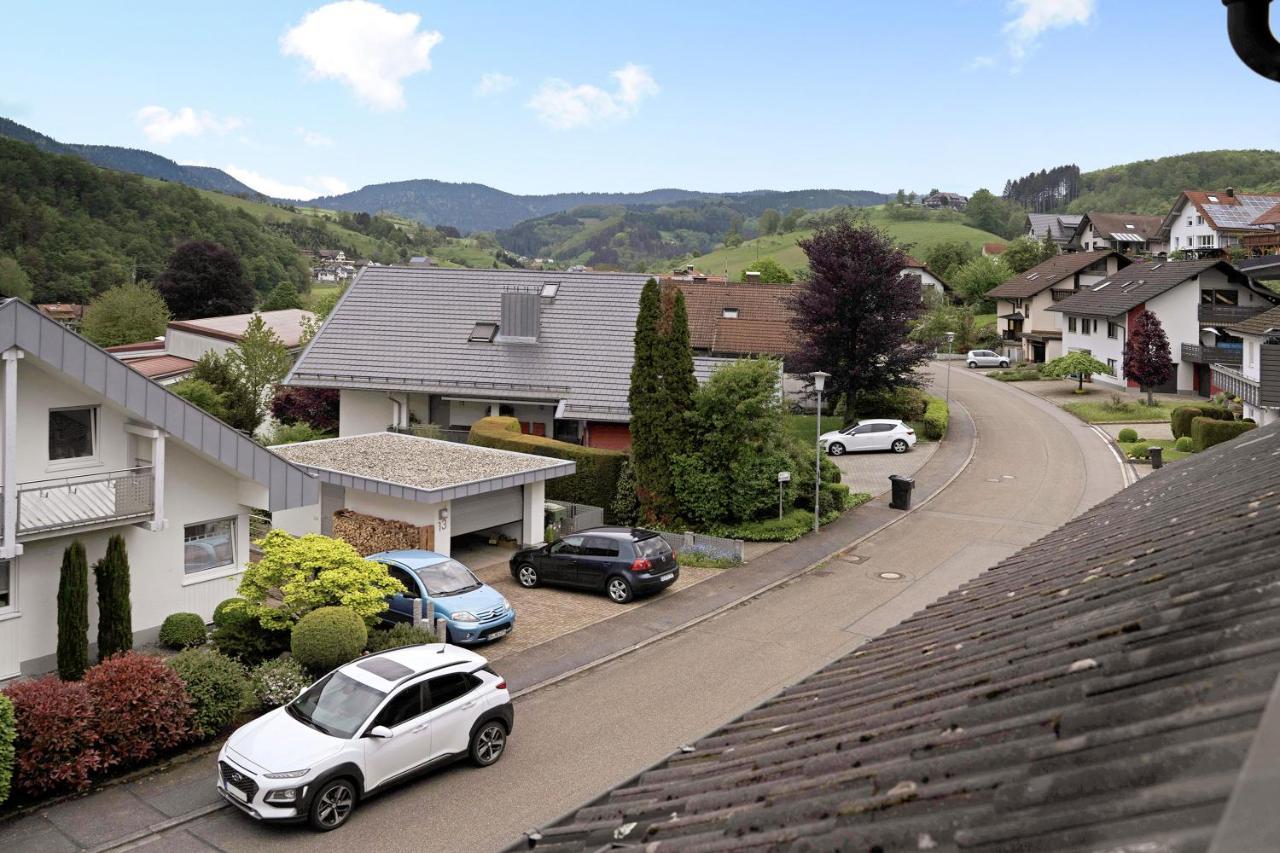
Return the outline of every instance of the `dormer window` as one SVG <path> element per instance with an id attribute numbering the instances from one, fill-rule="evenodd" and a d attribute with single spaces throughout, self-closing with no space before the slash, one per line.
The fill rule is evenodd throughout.
<path id="1" fill-rule="evenodd" d="M 726 319 L 737 319 L 739 316 L 739 309 L 735 307 L 725 307 L 722 311 L 722 317 Z"/>
<path id="2" fill-rule="evenodd" d="M 468 338 L 468 342 L 492 342 L 497 334 L 499 324 L 490 322 L 477 322 Z"/>
<path id="3" fill-rule="evenodd" d="M 1214 203 L 1219 203 L 1219 198 L 1214 195 L 1209 195 L 1207 198 L 1209 202 Z"/>
<path id="4" fill-rule="evenodd" d="M 96 455 L 97 407 L 79 407 L 77 408 L 53 409 L 49 411 L 49 424 L 48 429 L 50 462 L 92 458 Z"/>

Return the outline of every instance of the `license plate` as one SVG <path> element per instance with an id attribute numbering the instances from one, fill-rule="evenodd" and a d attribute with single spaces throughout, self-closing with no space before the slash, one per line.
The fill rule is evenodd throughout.
<path id="1" fill-rule="evenodd" d="M 665 581 L 673 579 L 675 577 L 674 573 L 668 573 L 660 577 L 660 581 Z"/>
<path id="2" fill-rule="evenodd" d="M 509 633 L 510 629 L 501 629 L 503 630 L 496 631 L 489 635 L 489 640 L 494 640 L 506 635 Z"/>

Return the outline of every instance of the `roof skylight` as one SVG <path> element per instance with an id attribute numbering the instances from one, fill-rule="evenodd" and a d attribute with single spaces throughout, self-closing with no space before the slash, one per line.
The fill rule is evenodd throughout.
<path id="1" fill-rule="evenodd" d="M 737 319 L 739 316 L 739 309 L 735 307 L 724 307 L 722 313 L 722 317 L 726 319 Z"/>
<path id="2" fill-rule="evenodd" d="M 543 298 L 553 299 L 557 294 L 560 282 L 547 282 L 542 285 L 540 296 Z"/>
<path id="3" fill-rule="evenodd" d="M 1218 203 L 1219 201 L 1218 196 L 1214 195 L 1207 196 L 1207 200 L 1212 203 Z"/>
<path id="4" fill-rule="evenodd" d="M 468 338 L 468 342 L 492 342 L 497 334 L 499 324 L 491 322 L 477 322 L 474 327 Z"/>

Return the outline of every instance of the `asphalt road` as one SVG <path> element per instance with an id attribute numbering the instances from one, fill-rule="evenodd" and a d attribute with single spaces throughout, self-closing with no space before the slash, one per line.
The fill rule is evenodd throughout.
<path id="1" fill-rule="evenodd" d="M 975 456 L 963 473 L 934 500 L 854 548 L 848 559 L 834 560 L 786 584 L 667 639 L 516 701 L 516 726 L 505 758 L 487 770 L 458 766 L 368 801 L 337 834 L 317 835 L 299 828 L 258 826 L 230 809 L 217 812 L 151 841 L 144 850 L 207 849 L 206 844 L 228 850 L 328 850 L 355 847 L 385 851 L 481 851 L 498 849 L 591 799 L 850 650 L 1124 486 L 1124 469 L 1105 442 L 1091 429 L 1038 398 L 955 367 L 949 391 L 974 418 L 979 436 Z M 884 579 L 880 572 L 897 572 L 902 578 Z"/>

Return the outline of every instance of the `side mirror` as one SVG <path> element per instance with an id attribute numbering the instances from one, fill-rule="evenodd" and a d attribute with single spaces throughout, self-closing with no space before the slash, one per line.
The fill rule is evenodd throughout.
<path id="1" fill-rule="evenodd" d="M 370 737 L 380 739 L 388 739 L 394 736 L 392 730 L 385 726 L 379 725 L 372 728 L 367 732 L 367 736 Z"/>

